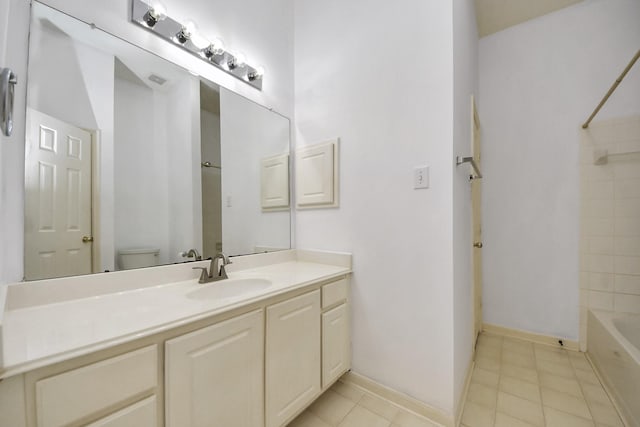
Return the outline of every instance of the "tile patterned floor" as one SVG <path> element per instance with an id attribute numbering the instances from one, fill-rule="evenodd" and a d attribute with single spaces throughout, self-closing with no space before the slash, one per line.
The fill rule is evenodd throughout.
<path id="1" fill-rule="evenodd" d="M 487 334 L 482 334 L 479 339 L 476 355 L 476 363 L 465 403 L 462 419 L 462 427 L 625 427 L 584 354 L 516 339 Z M 338 382 L 292 423 L 288 427 L 433 427 L 439 425 L 405 410 L 358 387 Z"/>
<path id="2" fill-rule="evenodd" d="M 615 409 L 584 354 L 567 350 L 489 334 L 482 334 L 479 339 L 476 355 L 476 363 L 465 404 L 461 425 L 468 427 L 517 427 L 521 426 L 560 427 L 588 426 L 595 427 L 624 427 Z"/>
<path id="3" fill-rule="evenodd" d="M 289 427 L 436 427 L 440 425 L 407 411 L 356 386 L 338 382 L 326 392 L 304 412 L 289 425 Z"/>

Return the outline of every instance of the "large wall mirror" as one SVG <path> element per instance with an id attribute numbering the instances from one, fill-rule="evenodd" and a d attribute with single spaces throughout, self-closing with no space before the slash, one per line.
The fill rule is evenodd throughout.
<path id="1" fill-rule="evenodd" d="M 34 1 L 30 32 L 25 169 L 25 280 L 34 280 L 188 261 L 200 256 L 205 259 L 223 251 L 230 256 L 290 248 L 289 170 L 290 120 L 127 42 Z"/>

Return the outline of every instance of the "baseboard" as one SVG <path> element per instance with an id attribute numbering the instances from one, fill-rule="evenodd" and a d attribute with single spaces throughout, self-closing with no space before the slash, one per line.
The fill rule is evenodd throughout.
<path id="1" fill-rule="evenodd" d="M 430 406 L 416 399 L 374 381 L 362 375 L 353 372 L 349 372 L 340 378 L 341 382 L 357 386 L 371 393 L 387 400 L 396 405 L 415 413 L 432 421 L 440 424 L 446 427 L 454 427 L 454 421 L 453 417 L 439 409 Z"/>
<path id="2" fill-rule="evenodd" d="M 466 375 L 465 384 L 462 392 L 458 399 L 455 420 L 455 427 L 460 426 L 465 403 L 468 392 L 470 386 L 472 375 L 474 369 L 475 363 L 472 357 L 468 366 Z"/>
<path id="3" fill-rule="evenodd" d="M 549 336 L 505 327 L 491 324 L 483 323 L 483 332 L 531 341 L 531 342 L 564 348 L 568 350 L 579 351 L 579 342 L 562 338 Z M 563 344 L 561 347 L 558 340 L 562 340 Z"/>

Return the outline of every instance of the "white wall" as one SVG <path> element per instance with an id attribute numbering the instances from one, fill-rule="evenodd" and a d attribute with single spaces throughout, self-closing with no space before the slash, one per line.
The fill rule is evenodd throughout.
<path id="1" fill-rule="evenodd" d="M 454 402 L 461 404 L 458 400 L 464 390 L 466 374 L 471 362 L 474 342 L 473 311 L 472 226 L 471 185 L 469 179 L 469 165 L 462 165 L 453 170 L 453 252 L 454 266 L 453 289 L 454 360 Z M 478 88 L 478 37 L 474 4 L 473 0 L 454 0 L 453 5 L 453 61 L 454 73 L 453 96 L 453 156 L 467 156 L 471 154 L 471 136 L 472 128 L 471 95 L 477 96 Z"/>
<path id="2" fill-rule="evenodd" d="M 484 178 L 483 182 L 484 254 L 484 320 L 493 324 L 572 339 L 578 339 L 579 169 L 579 128 L 638 49 L 640 4 L 637 0 L 586 0 L 573 6 L 483 38 L 480 42 L 480 115 L 482 127 Z M 640 70 L 637 65 L 597 117 L 603 118 L 640 112 Z"/>
<path id="3" fill-rule="evenodd" d="M 298 146 L 313 143 L 340 136 L 340 208 L 296 212 L 296 247 L 346 251 L 354 253 L 354 273 L 352 283 L 353 318 L 353 370 L 451 414 L 453 410 L 452 240 L 453 108 L 452 5 L 448 2 L 431 2 L 419 0 L 385 1 L 298 0 L 295 4 L 296 121 Z M 413 168 L 425 164 L 431 165 L 430 190 L 413 190 Z"/>
<path id="4" fill-rule="evenodd" d="M 203 230 L 203 258 L 214 257 L 218 251 L 218 243 L 222 246 L 221 168 L 219 169 L 221 164 L 220 125 L 220 115 L 201 109 L 201 144 L 202 162 L 208 161 L 219 168 L 202 168 L 202 174 L 203 208 L 202 212 Z"/>
<path id="5" fill-rule="evenodd" d="M 167 136 L 167 170 L 171 171 L 165 177 L 168 181 L 169 245 L 169 262 L 179 262 L 184 260 L 178 253 L 194 248 L 202 253 L 202 216 L 201 161 L 200 140 L 201 136 L 200 123 L 200 80 L 189 75 L 175 85 L 169 93 L 167 99 L 167 113 L 165 123 L 172 123 L 165 129 Z"/>
<path id="6" fill-rule="evenodd" d="M 23 258 L 24 248 L 23 244 L 24 228 L 23 212 L 24 204 L 24 152 L 26 97 L 26 76 L 27 64 L 26 55 L 28 40 L 29 4 L 22 0 L 0 0 L 0 67 L 11 67 L 18 76 L 19 82 L 16 88 L 14 110 L 14 131 L 11 137 L 0 136 L 0 284 L 20 280 L 23 276 Z"/>
<path id="7" fill-rule="evenodd" d="M 97 129 L 97 122 L 89 95 L 91 88 L 87 84 L 83 67 L 80 63 L 78 51 L 84 47 L 47 21 L 36 19 L 32 28 L 30 37 L 31 61 L 30 66 L 28 98 L 27 103 L 29 107 L 81 128 L 88 129 Z M 100 52 L 92 50 L 93 56 L 101 56 Z M 71 98 L 74 102 L 62 102 Z"/>
<path id="8" fill-rule="evenodd" d="M 168 176 L 177 170 L 168 168 L 166 99 L 158 102 L 165 94 L 157 93 L 143 84 L 137 84 L 121 78 L 115 78 L 115 132 L 114 159 L 118 170 L 114 182 L 115 244 L 113 255 L 117 257 L 118 249 L 155 248 L 160 249 L 158 263 L 163 264 L 175 258 L 169 257 Z"/>
<path id="9" fill-rule="evenodd" d="M 227 90 L 220 89 L 220 124 L 222 179 L 222 211 L 223 249 L 225 253 L 236 254 L 254 253 L 256 247 L 290 248 L 290 211 L 263 212 L 261 208 L 261 159 L 288 153 L 290 149 L 289 137 L 290 133 L 290 122 L 285 118 Z"/>

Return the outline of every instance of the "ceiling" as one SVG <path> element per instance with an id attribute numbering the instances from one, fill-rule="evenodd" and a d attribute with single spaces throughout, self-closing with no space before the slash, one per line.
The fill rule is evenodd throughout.
<path id="1" fill-rule="evenodd" d="M 584 0 L 475 0 L 476 16 L 479 36 L 483 37 L 507 28 L 572 5 Z"/>

